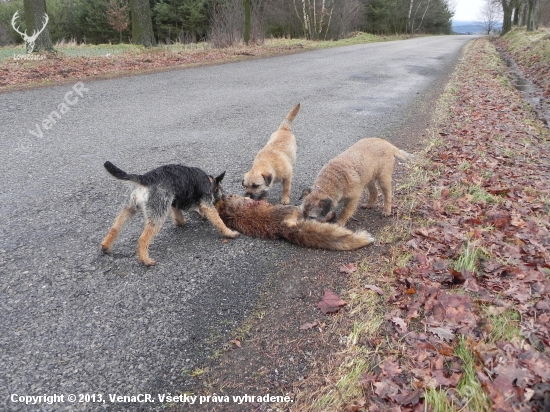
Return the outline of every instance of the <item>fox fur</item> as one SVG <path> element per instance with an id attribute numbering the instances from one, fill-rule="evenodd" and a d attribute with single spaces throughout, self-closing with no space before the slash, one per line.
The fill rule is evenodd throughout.
<path id="1" fill-rule="evenodd" d="M 222 220 L 228 227 L 248 236 L 269 239 L 278 239 L 283 238 L 292 243 L 302 247 L 341 251 L 358 249 L 374 242 L 374 238 L 366 231 L 362 230 L 354 232 L 343 227 L 314 220 L 304 220 L 300 218 L 301 212 L 300 207 L 289 205 L 274 205 L 262 200 L 254 200 L 250 198 L 236 195 L 231 195 L 223 198 L 214 204 Z"/>

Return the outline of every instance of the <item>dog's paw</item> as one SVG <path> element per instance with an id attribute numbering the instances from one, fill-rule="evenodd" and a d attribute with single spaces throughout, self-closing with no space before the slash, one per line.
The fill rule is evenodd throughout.
<path id="1" fill-rule="evenodd" d="M 290 203 L 290 198 L 284 198 L 282 199 L 281 200 L 281 204 L 284 205 L 289 205 Z"/>
<path id="2" fill-rule="evenodd" d="M 224 236 L 228 237 L 229 238 L 235 238 L 239 236 L 240 234 L 239 232 L 231 230 L 227 230 L 229 231 L 224 232 Z"/>
<path id="3" fill-rule="evenodd" d="M 365 209 L 369 209 L 374 207 L 375 205 L 375 203 L 369 204 L 371 203 L 366 203 L 361 205 L 361 208 Z"/>
<path id="4" fill-rule="evenodd" d="M 141 263 L 145 265 L 146 266 L 150 267 L 156 265 L 157 263 L 154 259 L 148 258 L 140 258 Z"/>
<path id="5" fill-rule="evenodd" d="M 110 254 L 111 252 L 111 248 L 109 246 L 102 244 L 100 245 L 101 251 L 105 254 Z"/>
<path id="6" fill-rule="evenodd" d="M 383 213 L 382 211 L 382 216 L 385 217 L 387 217 L 392 216 L 392 212 L 390 210 L 389 212 L 385 211 Z"/>

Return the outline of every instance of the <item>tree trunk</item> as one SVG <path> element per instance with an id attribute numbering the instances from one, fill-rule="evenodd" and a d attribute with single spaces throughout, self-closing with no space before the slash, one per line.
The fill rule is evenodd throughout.
<path id="1" fill-rule="evenodd" d="M 410 2 L 407 20 L 406 27 L 406 33 L 411 33 L 412 35 L 412 27 L 411 16 L 413 5 L 414 0 L 410 0 Z"/>
<path id="2" fill-rule="evenodd" d="M 537 4 L 537 0 L 528 0 L 528 4 L 527 23 L 527 31 L 534 31 L 535 29 L 535 21 Z"/>
<path id="3" fill-rule="evenodd" d="M 46 5 L 45 0 L 24 0 L 23 4 L 25 15 L 26 32 L 28 36 L 32 35 L 33 31 L 38 32 L 43 28 L 45 20 L 44 17 L 46 13 Z M 47 51 L 52 52 L 54 51 L 47 25 L 34 42 L 34 47 L 32 50 L 26 49 L 29 51 L 36 52 Z M 29 45 L 27 42 L 27 48 Z"/>
<path id="4" fill-rule="evenodd" d="M 514 8 L 513 16 L 512 20 L 512 24 L 515 26 L 519 26 L 520 20 L 521 8 L 522 6 L 520 2 L 518 2 Z"/>
<path id="5" fill-rule="evenodd" d="M 244 30 L 243 39 L 245 44 L 248 45 L 250 40 L 251 26 L 251 0 L 244 0 Z"/>
<path id="6" fill-rule="evenodd" d="M 501 0 L 503 11 L 503 21 L 502 32 L 501 34 L 503 35 L 507 33 L 511 30 L 512 26 L 512 15 L 514 8 L 514 0 Z"/>
<path id="7" fill-rule="evenodd" d="M 130 0 L 132 28 L 132 43 L 144 45 L 146 47 L 151 47 L 156 45 L 153 30 L 151 12 L 149 0 Z"/>

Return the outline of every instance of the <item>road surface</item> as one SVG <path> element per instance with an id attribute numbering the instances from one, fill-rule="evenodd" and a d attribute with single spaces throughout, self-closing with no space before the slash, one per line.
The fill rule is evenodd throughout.
<path id="1" fill-rule="evenodd" d="M 293 124 L 299 149 L 291 200 L 296 204 L 302 188 L 311 184 L 323 164 L 361 138 L 372 136 L 388 137 L 408 122 L 414 107 L 433 94 L 452 69 L 471 36 L 440 36 L 326 49 L 285 56 L 121 78 L 63 85 L 0 95 L 1 138 L 0 245 L 0 410 L 18 411 L 99 410 L 127 410 L 128 405 L 113 403 L 108 394 L 125 395 L 152 394 L 157 402 L 141 405 L 144 410 L 162 410 L 156 394 L 181 393 L 187 374 L 218 348 L 217 337 L 224 336 L 250 313 L 266 278 L 291 257 L 305 258 L 321 252 L 299 249 L 281 241 L 263 241 L 245 237 L 224 241 L 214 227 L 191 212 L 186 228 L 178 228 L 167 221 L 149 251 L 160 264 L 150 269 L 139 264 L 134 251 L 144 222 L 140 215 L 128 225 L 114 245 L 111 257 L 101 254 L 98 246 L 127 198 L 131 187 L 107 174 L 102 165 L 108 159 L 127 172 L 142 173 L 163 164 L 176 163 L 197 166 L 214 175 L 226 171 L 224 186 L 228 193 L 243 193 L 240 183 L 253 158 L 292 107 L 300 101 L 302 107 Z M 24 396 L 63 395 L 63 402 L 27 407 Z M 94 403 L 91 397 L 68 401 L 68 394 L 99 394 L 105 402 Z M 280 198 L 279 188 L 270 195 L 272 202 Z"/>

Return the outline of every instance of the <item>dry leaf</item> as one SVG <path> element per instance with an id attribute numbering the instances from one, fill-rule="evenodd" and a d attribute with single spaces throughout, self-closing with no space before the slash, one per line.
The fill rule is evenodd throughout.
<path id="1" fill-rule="evenodd" d="M 229 343 L 233 343 L 236 346 L 240 348 L 241 348 L 241 342 L 237 339 L 232 339 L 234 340 L 230 340 Z"/>
<path id="2" fill-rule="evenodd" d="M 318 304 L 318 306 L 323 313 L 325 314 L 329 313 L 333 313 L 339 311 L 341 307 L 345 306 L 348 303 L 340 299 L 340 297 L 333 292 L 327 289 L 324 294 L 323 298 Z"/>
<path id="3" fill-rule="evenodd" d="M 341 266 L 339 270 L 341 274 L 342 273 L 349 274 L 354 273 L 357 269 L 356 265 L 353 263 L 348 263 L 348 264 Z"/>

